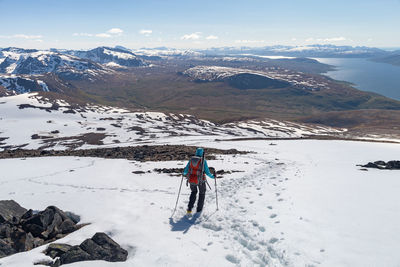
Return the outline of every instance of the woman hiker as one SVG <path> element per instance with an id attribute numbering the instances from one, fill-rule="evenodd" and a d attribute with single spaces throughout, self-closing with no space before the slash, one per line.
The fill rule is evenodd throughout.
<path id="1" fill-rule="evenodd" d="M 197 205 L 197 212 L 201 212 L 203 208 L 205 198 L 206 186 L 206 175 L 213 179 L 216 177 L 210 172 L 207 162 L 204 157 L 204 148 L 197 148 L 195 155 L 189 161 L 184 169 L 183 174 L 185 176 L 187 176 L 191 191 L 187 212 L 189 214 L 191 214 L 196 198 L 197 193 L 199 190 L 199 197 Z"/>

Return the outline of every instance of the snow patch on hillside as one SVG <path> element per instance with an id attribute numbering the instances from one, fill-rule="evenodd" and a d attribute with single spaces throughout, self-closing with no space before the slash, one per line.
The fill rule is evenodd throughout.
<path id="1" fill-rule="evenodd" d="M 3 104 L 0 105 L 0 137 L 8 137 L 0 148 L 6 148 L 23 146 L 25 148 L 45 148 L 64 149 L 75 144 L 79 147 L 84 148 L 103 146 L 125 146 L 147 144 L 160 144 L 180 142 L 183 137 L 198 140 L 245 138 L 292 138 L 312 135 L 337 134 L 345 132 L 345 129 L 340 129 L 292 123 L 283 121 L 269 120 L 252 121 L 223 124 L 222 125 L 199 119 L 191 115 L 154 112 L 131 112 L 127 110 L 97 105 L 88 105 L 81 107 L 72 107 L 64 101 L 53 102 L 33 94 L 24 94 L 16 96 L 2 98 Z M 81 142 L 88 136 L 99 141 Z"/>
<path id="2" fill-rule="evenodd" d="M 293 85 L 303 89 L 314 90 L 329 89 L 329 85 L 328 82 L 317 80 L 312 76 L 309 76 L 302 73 L 287 70 L 287 69 L 274 68 L 268 69 L 264 71 L 254 70 L 239 68 L 225 67 L 215 66 L 195 66 L 197 67 L 190 68 L 184 71 L 183 74 L 186 75 L 192 79 L 198 81 L 221 81 L 232 76 L 240 74 L 249 74 L 258 75 L 272 79 L 284 81 L 288 82 Z"/>

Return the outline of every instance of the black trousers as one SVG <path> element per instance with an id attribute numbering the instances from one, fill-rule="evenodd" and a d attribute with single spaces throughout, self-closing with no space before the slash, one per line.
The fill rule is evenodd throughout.
<path id="1" fill-rule="evenodd" d="M 188 210 L 191 211 L 192 211 L 194 204 L 196 200 L 197 193 L 199 190 L 199 197 L 197 205 L 197 212 L 200 212 L 203 208 L 205 198 L 206 188 L 206 184 L 205 182 L 198 185 L 190 185 L 191 192 L 188 206 Z"/>

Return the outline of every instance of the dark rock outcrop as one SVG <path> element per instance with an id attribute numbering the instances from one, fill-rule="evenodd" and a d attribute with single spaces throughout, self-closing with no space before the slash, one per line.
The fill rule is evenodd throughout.
<path id="1" fill-rule="evenodd" d="M 93 237 L 82 242 L 80 245 L 72 246 L 65 244 L 50 244 L 44 252 L 47 255 L 53 258 L 53 259 L 58 258 L 54 263 L 47 265 L 52 266 L 58 266 L 64 264 L 72 263 L 81 261 L 102 260 L 111 262 L 115 262 L 126 261 L 128 254 L 129 253 L 107 235 L 104 233 L 96 233 Z"/>
<path id="2" fill-rule="evenodd" d="M 400 170 L 400 161 L 396 160 L 389 161 L 387 162 L 379 160 L 380 161 L 370 162 L 364 165 L 360 165 L 361 167 L 368 168 L 373 168 L 389 170 Z"/>
<path id="3" fill-rule="evenodd" d="M 54 206 L 47 207 L 44 211 L 36 212 L 32 210 L 27 210 L 21 207 L 14 201 L 0 201 L 0 217 L 3 221 L 0 221 L 0 258 L 6 256 L 19 252 L 27 251 L 47 243 L 52 242 L 80 228 L 82 226 L 77 224 L 80 217 L 71 213 L 66 213 Z"/>
<path id="4" fill-rule="evenodd" d="M 143 146 L 127 147 L 100 148 L 90 149 L 68 150 L 35 150 L 17 149 L 1 151 L 0 154 L 0 159 L 5 158 L 41 157 L 50 156 L 66 156 L 89 157 L 114 158 L 122 158 L 130 160 L 142 161 L 170 161 L 187 160 L 191 158 L 194 154 L 197 147 L 180 145 L 156 145 L 152 146 L 144 145 Z M 239 151 L 235 149 L 224 150 L 211 148 L 205 148 L 206 156 L 207 160 L 214 160 L 216 154 L 245 154 L 249 152 Z M 40 136 L 36 137 L 44 140 L 63 141 L 59 138 L 47 139 Z M 106 136 L 102 133 L 101 139 Z M 94 142 L 89 142 L 92 144 L 97 144 Z M 84 141 L 89 143 L 88 140 Z"/>

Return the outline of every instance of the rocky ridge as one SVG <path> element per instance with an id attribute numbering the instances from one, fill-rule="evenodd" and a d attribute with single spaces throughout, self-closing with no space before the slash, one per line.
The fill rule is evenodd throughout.
<path id="1" fill-rule="evenodd" d="M 0 159 L 5 158 L 14 158 L 37 157 L 60 156 L 94 157 L 109 158 L 121 158 L 139 161 L 161 161 L 184 160 L 188 160 L 193 154 L 196 149 L 194 146 L 174 145 L 158 145 L 153 146 L 143 145 L 144 146 L 124 147 L 103 148 L 70 150 L 28 150 L 24 149 L 6 150 L 0 152 Z M 243 154 L 249 152 L 240 151 L 233 149 L 225 150 L 210 148 L 204 148 L 208 159 L 215 159 L 215 154 Z"/>
<path id="2" fill-rule="evenodd" d="M 14 201 L 12 200 L 2 200 L 0 203 L 0 258 L 20 252 L 27 251 L 40 246 L 44 244 L 49 243 L 61 238 L 83 226 L 78 224 L 79 220 L 79 216 L 61 210 L 54 206 L 48 206 L 45 210 L 38 212 L 31 210 L 27 210 Z"/>

